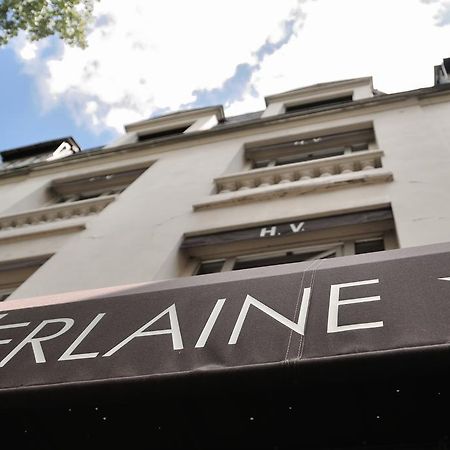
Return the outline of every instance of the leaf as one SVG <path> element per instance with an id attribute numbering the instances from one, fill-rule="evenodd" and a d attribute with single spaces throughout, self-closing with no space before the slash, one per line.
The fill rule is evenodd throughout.
<path id="1" fill-rule="evenodd" d="M 0 0 L 0 46 L 6 44 L 21 31 L 25 31 L 31 41 L 36 41 L 52 35 L 56 35 L 70 45 L 85 48 L 87 44 L 86 34 L 88 26 L 92 19 L 92 13 L 95 0 Z"/>

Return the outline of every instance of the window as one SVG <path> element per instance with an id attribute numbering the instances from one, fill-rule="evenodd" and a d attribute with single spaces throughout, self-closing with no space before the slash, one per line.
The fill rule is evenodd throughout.
<path id="1" fill-rule="evenodd" d="M 398 247 L 395 235 L 395 226 L 390 208 L 376 210 L 364 211 L 346 214 L 271 224 L 258 227 L 233 230 L 223 232 L 185 237 L 181 247 L 192 257 L 192 262 L 187 273 L 196 275 L 299 262 L 381 251 Z"/>
<path id="2" fill-rule="evenodd" d="M 285 110 L 286 113 L 290 113 L 307 111 L 321 108 L 326 107 L 339 106 L 343 104 L 348 103 L 353 101 L 352 95 L 347 95 L 343 96 L 331 98 L 309 102 L 291 105 L 286 107 Z"/>
<path id="3" fill-rule="evenodd" d="M 85 217 L 100 213 L 103 209 L 116 200 L 116 197 L 138 178 L 150 165 L 130 166 L 120 169 L 93 172 L 79 176 L 72 176 L 54 180 L 47 186 L 23 201 L 25 209 L 19 201 L 16 205 L 14 213 L 7 216 L 3 216 L 0 222 L 0 229 L 17 228 L 30 225 L 40 225 L 63 220 L 74 219 L 78 220 Z M 84 227 L 83 223 L 78 223 L 76 227 Z"/>
<path id="4" fill-rule="evenodd" d="M 238 257 L 232 257 L 225 259 L 201 262 L 196 270 L 195 275 L 200 275 L 204 274 L 261 267 L 307 261 L 317 259 L 332 258 L 338 256 L 342 256 L 342 245 L 331 245 L 331 246 L 311 248 L 307 249 L 295 249 L 271 252 L 261 253 L 253 255 Z"/>
<path id="5" fill-rule="evenodd" d="M 14 289 L 0 289 L 0 301 L 2 301 L 6 300 L 7 297 L 12 293 Z"/>
<path id="6" fill-rule="evenodd" d="M 291 195 L 304 194 L 332 189 L 348 188 L 371 183 L 383 183 L 392 181 L 393 175 L 391 171 L 383 168 L 383 151 L 377 148 L 373 127 L 359 124 L 346 131 L 329 130 L 321 132 L 310 133 L 288 138 L 278 138 L 246 144 L 244 152 L 245 165 L 242 171 L 233 173 L 226 173 L 214 179 L 217 197 L 195 204 L 193 209 L 198 210 L 229 205 Z"/>
<path id="7" fill-rule="evenodd" d="M 359 254 L 375 252 L 381 251 L 385 250 L 384 242 L 385 241 L 381 238 L 377 239 L 373 239 L 363 240 L 355 242 L 355 248 L 354 246 L 355 254 Z"/>
<path id="8" fill-rule="evenodd" d="M 264 252 L 246 256 L 236 257 L 231 257 L 219 260 L 205 261 L 200 262 L 193 275 L 197 275 L 262 267 L 330 258 L 347 255 L 368 253 L 384 250 L 384 237 L 377 237 L 366 240 L 348 240 L 344 242 L 323 246 L 299 248 L 272 252 Z"/>
<path id="9" fill-rule="evenodd" d="M 269 160 L 255 161 L 252 168 L 257 168 L 278 166 L 301 162 L 309 161 L 348 154 L 359 151 L 368 150 L 368 144 L 364 144 L 351 145 L 334 148 L 330 148 L 321 150 L 313 150 L 299 151 L 297 155 L 282 156 Z M 295 141 L 293 145 L 297 145 L 299 146 L 304 145 L 304 141 Z"/>
<path id="10" fill-rule="evenodd" d="M 51 255 L 42 255 L 44 256 L 0 262 L 0 301 L 3 301 L 24 282 L 40 267 L 49 259 Z"/>
<path id="11" fill-rule="evenodd" d="M 142 174 L 149 166 L 133 168 L 123 171 L 97 172 L 87 176 L 72 178 L 67 178 L 53 181 L 50 189 L 51 193 L 55 199 L 56 203 L 72 202 L 112 195 L 116 195 L 122 192 Z"/>
<path id="12" fill-rule="evenodd" d="M 339 156 L 367 150 L 374 147 L 375 141 L 375 137 L 373 129 L 369 129 L 329 134 L 318 134 L 313 136 L 303 137 L 270 143 L 262 145 L 251 145 L 246 148 L 246 158 L 251 161 L 253 169 L 265 167 L 269 167 L 322 159 L 335 156 Z"/>
<path id="13" fill-rule="evenodd" d="M 138 136 L 138 140 L 139 142 L 162 138 L 172 136 L 183 134 L 191 125 L 190 123 L 189 125 L 181 127 L 165 129 L 165 130 L 155 132 L 139 134 Z"/>
<path id="14" fill-rule="evenodd" d="M 72 137 L 62 138 L 43 142 L 23 147 L 7 150 L 1 152 L 0 162 L 1 168 L 4 170 L 15 169 L 46 161 L 50 161 L 73 155 L 74 154 L 80 152 L 80 147 Z"/>

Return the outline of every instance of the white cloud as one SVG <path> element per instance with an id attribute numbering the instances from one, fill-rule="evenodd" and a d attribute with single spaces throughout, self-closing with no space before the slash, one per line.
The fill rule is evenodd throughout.
<path id="1" fill-rule="evenodd" d="M 265 104 L 264 99 L 260 96 L 253 96 L 250 92 L 246 92 L 241 100 L 238 100 L 232 103 L 225 109 L 225 113 L 228 117 L 241 114 L 252 111 L 259 111 L 265 109 Z"/>
<path id="2" fill-rule="evenodd" d="M 88 114 L 92 114 L 95 113 L 98 109 L 98 103 L 94 101 L 88 101 L 86 104 L 85 112 Z"/>
<path id="3" fill-rule="evenodd" d="M 433 20 L 440 3 L 425 4 L 415 0 L 339 0 L 319 0 L 305 5 L 307 19 L 301 33 L 276 53 L 261 64 L 261 70 L 254 74 L 252 81 L 258 92 L 262 92 L 266 95 L 316 83 L 356 77 L 373 75 L 375 87 L 385 92 L 397 92 L 433 85 L 433 66 L 440 63 L 444 57 L 449 56 L 450 27 L 436 27 Z"/>
<path id="4" fill-rule="evenodd" d="M 106 125 L 118 131 L 122 130 L 123 126 L 126 124 L 138 121 L 138 120 L 142 119 L 141 115 L 132 109 L 126 108 L 115 107 L 110 109 L 107 113 L 104 119 Z"/>
<path id="5" fill-rule="evenodd" d="M 111 128 L 120 131 L 124 124 L 145 118 L 162 110 L 176 110 L 184 105 L 201 101 L 220 102 L 227 106 L 227 114 L 236 114 L 264 107 L 262 96 L 319 82 L 373 75 L 376 88 L 389 92 L 411 89 L 432 84 L 433 66 L 449 55 L 450 26 L 436 26 L 436 16 L 448 0 L 285 0 L 277 2 L 270 0 L 229 0 L 225 3 L 209 0 L 134 0 L 128 3 L 121 0 L 101 0 L 96 7 L 97 24 L 89 36 L 89 47 L 85 51 L 61 44 L 54 54 L 46 55 L 23 42 L 15 48 L 32 74 L 36 77 L 45 104 L 49 105 L 64 102 L 72 111 L 76 120 L 94 129 Z M 244 83 L 233 95 L 230 80 Z M 242 79 L 236 76 L 238 66 L 247 69 Z M 227 92 L 231 97 L 222 101 Z"/>
<path id="6" fill-rule="evenodd" d="M 275 41 L 282 32 L 279 27 L 302 0 L 285 0 L 279 3 L 268 0 L 229 0 L 225 5 L 209 0 L 161 0 L 157 1 L 137 0 L 130 2 L 119 0 L 103 0 L 97 4 L 95 14 L 98 19 L 97 24 L 88 36 L 89 47 L 85 50 L 62 45 L 58 54 L 40 60 L 40 65 L 33 65 L 31 69 L 39 80 L 47 103 L 63 101 L 77 111 L 77 119 L 91 125 L 101 123 L 104 127 L 122 128 L 123 122 L 119 125 L 120 120 L 127 121 L 144 118 L 162 109 L 176 110 L 182 105 L 196 101 L 193 91 L 220 87 L 225 80 L 232 76 L 239 63 L 256 63 L 255 51 L 268 40 Z M 81 104 L 93 101 L 99 104 L 95 114 Z"/>

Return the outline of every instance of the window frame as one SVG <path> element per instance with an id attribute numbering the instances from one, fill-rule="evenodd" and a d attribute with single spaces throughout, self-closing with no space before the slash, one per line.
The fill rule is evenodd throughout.
<path id="1" fill-rule="evenodd" d="M 51 204 L 81 201 L 83 200 L 118 195 L 124 191 L 142 175 L 153 163 L 149 163 L 115 168 L 108 170 L 99 170 L 88 173 L 82 175 L 66 177 L 53 180 L 50 185 L 49 190 L 51 198 Z"/>
<path id="2" fill-rule="evenodd" d="M 149 142 L 155 140 L 162 139 L 166 139 L 172 137 L 181 135 L 185 133 L 193 124 L 193 122 L 189 122 L 182 125 L 170 127 L 168 128 L 156 129 L 152 131 L 143 131 L 137 133 L 137 142 Z"/>
<path id="3" fill-rule="evenodd" d="M 43 255 L 0 262 L 0 301 L 6 301 L 8 297 L 39 269 L 42 266 L 51 258 L 52 254 Z"/>
<path id="4" fill-rule="evenodd" d="M 284 113 L 287 114 L 306 113 L 312 111 L 323 109 L 334 108 L 349 104 L 354 101 L 354 90 L 332 95 L 315 97 L 307 99 L 288 102 L 284 103 L 283 108 Z"/>
<path id="5" fill-rule="evenodd" d="M 247 143 L 244 148 L 244 154 L 250 170 L 265 167 L 275 166 L 277 161 L 288 158 L 302 157 L 302 155 L 315 154 L 322 152 L 340 151 L 344 155 L 366 150 L 374 150 L 378 149 L 377 141 L 374 128 L 372 123 L 358 124 L 358 128 L 341 128 L 324 130 L 282 137 L 269 140 Z M 325 154 L 323 157 L 313 158 L 299 161 L 325 160 L 331 156 Z M 269 162 L 266 166 L 260 166 L 259 163 Z M 298 161 L 286 162 L 286 164 L 294 164 Z M 364 145 L 364 148 L 354 148 Z"/>
<path id="6" fill-rule="evenodd" d="M 197 275 L 200 269 L 203 264 L 218 261 L 224 261 L 221 270 L 217 272 L 209 272 L 212 273 L 226 272 L 236 270 L 247 270 L 245 269 L 235 269 L 236 264 L 240 262 L 255 261 L 260 261 L 271 257 L 284 256 L 289 254 L 287 253 L 304 254 L 308 255 L 312 253 L 319 252 L 314 256 L 319 256 L 319 258 L 307 258 L 298 262 L 302 262 L 325 258 L 333 252 L 337 258 L 339 256 L 344 256 L 344 242 L 333 243 L 320 245 L 279 250 L 275 250 L 268 252 L 260 252 L 247 255 L 239 255 L 226 258 L 222 258 L 217 260 L 208 260 L 204 261 L 198 260 L 196 269 L 192 275 Z M 257 267 L 267 267 L 273 265 L 286 264 L 284 263 L 279 263 L 277 264 L 269 264 L 262 266 L 254 266 Z"/>
<path id="7" fill-rule="evenodd" d="M 254 247 L 253 251 L 245 250 L 239 251 L 235 249 L 220 257 L 191 257 L 189 262 L 182 276 L 197 276 L 202 264 L 223 260 L 224 263 L 220 271 L 211 273 L 215 273 L 232 271 L 236 263 L 240 260 L 247 260 L 252 258 L 261 259 L 266 256 L 292 252 L 310 253 L 316 251 L 336 251 L 336 257 L 346 256 L 350 256 L 364 253 L 357 253 L 355 248 L 358 243 L 383 240 L 384 251 L 399 248 L 398 241 L 396 235 L 395 229 L 391 228 L 384 231 L 365 232 L 357 233 L 352 236 L 344 236 L 340 239 L 335 237 L 326 238 L 309 245 L 307 242 L 303 245 L 299 242 L 296 243 L 291 241 L 289 244 L 282 242 L 275 246 L 269 252 L 266 245 L 263 251 L 258 251 L 258 247 Z M 310 261 L 324 258 L 308 258 L 303 261 Z"/>
<path id="8" fill-rule="evenodd" d="M 0 302 L 6 301 L 9 296 L 13 293 L 16 288 L 17 287 L 5 288 L 1 288 L 0 286 Z"/>

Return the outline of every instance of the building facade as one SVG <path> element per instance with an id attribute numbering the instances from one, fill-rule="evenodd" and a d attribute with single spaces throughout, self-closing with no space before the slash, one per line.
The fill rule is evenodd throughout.
<path id="1" fill-rule="evenodd" d="M 322 84 L 266 97 L 266 110 L 226 119 L 221 106 L 179 112 L 127 125 L 123 136 L 102 148 L 81 151 L 72 137 L 3 152 L 0 179 L 0 293 L 7 300 L 184 277 L 200 274 L 445 242 L 450 241 L 450 219 L 448 166 L 450 159 L 450 92 L 444 65 L 436 67 L 436 86 L 390 95 L 374 91 L 370 77 Z"/>

